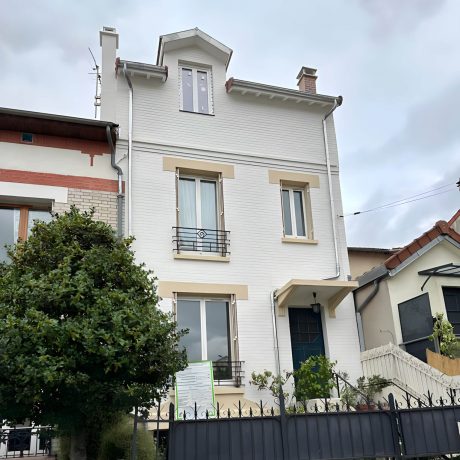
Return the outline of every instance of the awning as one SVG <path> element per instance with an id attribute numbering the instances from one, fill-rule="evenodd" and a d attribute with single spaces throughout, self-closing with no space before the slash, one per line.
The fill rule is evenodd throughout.
<path id="1" fill-rule="evenodd" d="M 433 276 L 456 277 L 460 277 L 460 264 L 450 263 L 419 271 L 418 274 L 424 276 L 429 276 L 422 285 L 421 290 L 423 291 L 424 287 L 429 280 Z"/>
<path id="2" fill-rule="evenodd" d="M 316 301 L 328 308 L 329 317 L 335 317 L 335 310 L 343 299 L 354 289 L 358 287 L 358 281 L 314 280 L 292 279 L 282 287 L 276 291 L 277 309 L 279 317 L 286 315 L 286 309 L 290 306 L 307 307 L 315 302 L 313 293 L 316 293 Z"/>

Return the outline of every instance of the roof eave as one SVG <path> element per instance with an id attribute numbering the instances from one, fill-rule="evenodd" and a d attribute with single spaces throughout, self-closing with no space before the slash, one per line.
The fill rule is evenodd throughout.
<path id="1" fill-rule="evenodd" d="M 319 104 L 322 108 L 333 104 L 338 99 L 333 96 L 322 95 L 318 94 L 311 94 L 291 89 L 253 82 L 230 78 L 226 83 L 227 92 L 230 93 L 234 91 L 243 94 L 253 94 L 257 97 L 264 95 L 268 96 L 271 99 L 276 99 L 284 101 L 294 101 L 298 103 L 306 102 L 310 105 Z"/>
<path id="2" fill-rule="evenodd" d="M 130 76 L 140 76 L 147 79 L 158 79 L 165 83 L 168 77 L 168 70 L 167 66 L 163 66 L 143 63 L 133 61 L 121 60 L 117 60 L 117 68 L 122 68 L 126 67 L 126 70 L 129 72 Z"/>

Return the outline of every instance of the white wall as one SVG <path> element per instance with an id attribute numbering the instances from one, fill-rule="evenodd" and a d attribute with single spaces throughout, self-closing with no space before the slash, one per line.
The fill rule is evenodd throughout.
<path id="1" fill-rule="evenodd" d="M 418 275 L 419 271 L 450 263 L 460 263 L 460 249 L 451 244 L 446 241 L 442 241 L 401 271 L 396 275 L 388 279 L 388 284 L 397 343 L 403 342 L 399 317 L 398 304 L 425 293 L 429 294 L 430 303 L 432 314 L 439 313 L 446 313 L 442 289 L 443 286 L 455 286 L 460 287 L 460 282 L 458 278 L 441 277 L 433 276 L 425 286 L 423 291 L 420 290 L 427 277 Z"/>
<path id="2" fill-rule="evenodd" d="M 166 83 L 134 77 L 134 117 L 132 225 L 138 259 L 154 270 L 159 280 L 214 283 L 244 284 L 249 286 L 249 299 L 237 301 L 240 357 L 245 362 L 246 378 L 252 371 L 275 370 L 270 293 L 293 278 L 322 279 L 335 275 L 335 263 L 327 177 L 321 119 L 330 107 L 325 108 L 226 93 L 224 85 L 226 77 L 223 65 L 196 47 L 169 52 L 164 58 L 170 72 Z M 230 231 L 230 263 L 222 263 L 173 259 L 172 227 L 176 225 L 175 177 L 173 172 L 163 170 L 164 155 L 229 163 L 235 167 L 235 179 L 223 179 L 226 230 Z M 268 183 L 268 168 L 319 174 L 321 187 L 310 189 L 316 245 L 281 243 L 282 225 L 279 185 Z M 326 347 L 331 359 L 339 361 L 338 367 L 349 372 L 353 379 L 361 374 L 358 338 L 352 297 L 348 296 L 337 309 L 336 319 L 324 314 Z M 179 59 L 213 66 L 215 116 L 180 112 L 177 72 Z M 118 156 L 127 151 L 128 87 L 123 77 L 119 76 L 117 114 L 121 140 L 117 145 Z M 288 318 L 278 317 L 281 363 L 282 369 L 293 369 Z M 349 272 L 344 220 L 339 218 L 337 223 L 340 259 L 342 270 L 340 279 L 345 280 Z M 333 186 L 338 215 L 343 213 L 337 167 L 333 167 Z M 337 164 L 334 126 L 332 116 L 328 122 L 333 165 Z M 258 400 L 261 395 L 246 382 L 246 398 Z M 163 299 L 162 308 L 171 310 L 171 299 Z"/>

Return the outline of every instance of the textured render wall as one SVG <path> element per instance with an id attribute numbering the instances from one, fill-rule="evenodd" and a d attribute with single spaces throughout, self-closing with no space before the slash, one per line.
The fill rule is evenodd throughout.
<path id="1" fill-rule="evenodd" d="M 95 209 L 94 219 L 109 223 L 115 230 L 117 227 L 117 193 L 100 191 L 76 189 L 68 189 L 68 203 L 63 203 L 55 202 L 53 206 L 53 211 L 62 212 L 69 210 L 72 204 L 76 205 L 81 211 L 88 211 L 94 207 Z"/>
<path id="2" fill-rule="evenodd" d="M 393 320 L 388 287 L 387 280 L 385 279 L 379 283 L 379 290 L 375 296 L 367 306 L 361 311 L 361 315 L 363 328 L 365 349 L 367 350 L 391 343 L 395 343 L 396 339 L 395 325 Z M 357 292 L 356 297 L 356 302 L 358 306 L 364 301 L 374 288 L 372 283 L 365 288 Z"/>
<path id="3" fill-rule="evenodd" d="M 443 277 L 432 277 L 425 286 L 422 293 L 421 287 L 427 277 L 418 275 L 419 271 L 424 270 L 449 263 L 460 263 L 460 249 L 444 240 L 431 249 L 394 276 L 388 280 L 389 291 L 391 302 L 391 307 L 395 324 L 396 336 L 397 344 L 402 342 L 402 336 L 399 315 L 398 304 L 427 292 L 429 297 L 432 314 L 446 312 L 442 289 L 443 286 L 451 286 L 458 287 L 460 284 L 456 278 Z"/>

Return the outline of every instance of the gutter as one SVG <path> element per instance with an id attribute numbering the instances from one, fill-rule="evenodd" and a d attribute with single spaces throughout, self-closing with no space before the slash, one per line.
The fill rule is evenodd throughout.
<path id="1" fill-rule="evenodd" d="M 132 142 L 133 120 L 133 86 L 130 78 L 127 71 L 127 64 L 125 61 L 123 68 L 123 73 L 127 81 L 129 88 L 129 100 L 128 123 L 128 236 L 132 236 Z"/>
<path id="2" fill-rule="evenodd" d="M 334 199 L 333 195 L 330 156 L 328 142 L 328 138 L 326 122 L 328 117 L 334 112 L 336 108 L 342 105 L 343 100 L 343 96 L 338 96 L 335 100 L 333 107 L 325 114 L 322 120 L 325 149 L 326 162 L 328 181 L 332 224 L 335 259 L 335 269 L 336 271 L 334 276 L 326 278 L 324 279 L 330 280 L 339 278 L 341 273 L 341 269 L 339 260 L 337 236 L 336 221 L 336 215 Z"/>
<path id="3" fill-rule="evenodd" d="M 117 236 L 121 239 L 123 235 L 122 222 L 123 198 L 124 198 L 122 182 L 123 178 L 123 172 L 120 166 L 116 163 L 115 158 L 116 151 L 115 146 L 113 142 L 112 135 L 112 125 L 106 125 L 107 140 L 110 147 L 111 153 L 111 165 L 117 172 L 118 183 L 117 200 Z"/>

